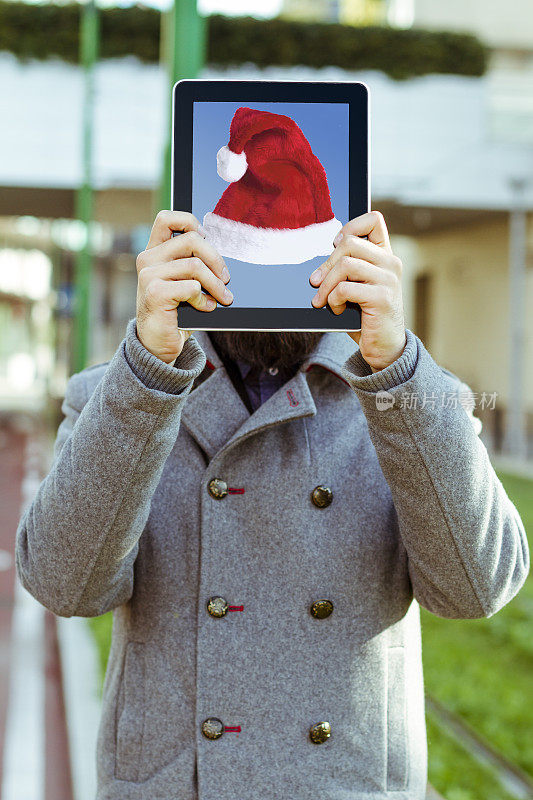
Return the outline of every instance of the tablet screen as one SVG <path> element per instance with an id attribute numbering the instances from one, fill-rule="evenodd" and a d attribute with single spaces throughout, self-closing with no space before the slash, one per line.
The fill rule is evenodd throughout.
<path id="1" fill-rule="evenodd" d="M 200 220 L 203 232 L 224 257 L 231 277 L 229 285 L 234 296 L 232 308 L 309 309 L 316 290 L 309 282 L 309 276 L 333 252 L 333 237 L 349 219 L 349 104 L 345 102 L 239 102 L 195 101 L 193 105 L 192 190 L 192 213 Z"/>

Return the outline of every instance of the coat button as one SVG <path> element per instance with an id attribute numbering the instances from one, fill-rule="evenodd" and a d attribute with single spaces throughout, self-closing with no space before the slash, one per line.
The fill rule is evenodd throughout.
<path id="1" fill-rule="evenodd" d="M 311 493 L 311 498 L 313 503 L 318 507 L 323 508 L 329 506 L 332 501 L 333 494 L 330 488 L 324 485 L 320 485 L 315 487 Z"/>
<path id="2" fill-rule="evenodd" d="M 210 481 L 208 485 L 208 489 L 213 498 L 221 499 L 228 494 L 228 487 L 226 482 L 220 479 L 215 478 Z"/>
<path id="3" fill-rule="evenodd" d="M 327 599 L 321 599 L 317 600 L 311 605 L 310 610 L 311 615 L 316 618 L 321 619 L 328 617 L 332 612 L 334 607 L 332 602 Z"/>
<path id="4" fill-rule="evenodd" d="M 222 617 L 226 615 L 228 608 L 228 604 L 224 598 L 219 596 L 213 596 L 208 600 L 207 605 L 207 609 L 209 614 L 214 617 Z"/>
<path id="5" fill-rule="evenodd" d="M 314 724 L 310 729 L 309 735 L 312 742 L 316 744 L 320 744 L 326 741 L 330 737 L 331 733 L 331 727 L 329 722 L 324 721 Z"/>
<path id="6" fill-rule="evenodd" d="M 223 735 L 224 730 L 224 726 L 220 719 L 216 718 L 207 718 L 202 724 L 202 732 L 205 737 L 209 739 L 216 739 Z"/>

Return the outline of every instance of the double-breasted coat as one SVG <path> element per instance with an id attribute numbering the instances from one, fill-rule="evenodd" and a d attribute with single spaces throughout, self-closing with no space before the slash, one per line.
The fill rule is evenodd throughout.
<path id="1" fill-rule="evenodd" d="M 460 401 L 461 380 L 437 365 L 419 339 L 408 329 L 405 353 L 387 368 L 373 375 L 352 339 L 345 332 L 327 332 L 291 379 L 250 415 L 204 331 L 193 332 L 174 365 L 165 364 L 142 347 L 133 318 L 113 358 L 69 378 L 51 469 L 21 519 L 16 540 L 16 565 L 21 582 L 41 603 L 60 616 L 95 616 L 114 609 L 112 646 L 106 674 L 97 751 L 98 800 L 317 800 L 424 799 L 427 773 L 419 604 L 440 616 L 453 618 L 490 617 L 517 593 L 529 571 L 529 556 L 523 524 L 496 475 L 470 417 Z"/>

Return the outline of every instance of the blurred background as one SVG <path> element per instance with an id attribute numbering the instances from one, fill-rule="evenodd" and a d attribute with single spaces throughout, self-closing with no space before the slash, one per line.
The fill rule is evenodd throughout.
<path id="1" fill-rule="evenodd" d="M 394 251 L 403 259 L 406 321 L 440 364 L 458 374 L 471 388 L 483 442 L 529 532 L 533 526 L 533 2 L 524 0 L 264 0 L 260 5 L 244 0 L 178 0 L 139 5 L 104 2 L 29 3 L 0 0 L 0 800 L 94 800 L 94 741 L 111 627 L 111 614 L 92 620 L 55 618 L 24 591 L 14 576 L 13 547 L 18 518 L 48 470 L 66 382 L 73 372 L 110 359 L 124 337 L 127 321 L 135 315 L 136 255 L 145 248 L 156 211 L 170 207 L 170 86 L 184 77 L 365 81 L 371 93 L 371 207 L 384 213 Z M 529 579 L 517 598 L 490 620 L 449 621 L 422 611 L 429 754 L 429 796 L 457 800 L 506 800 L 533 797 L 533 579 Z"/>

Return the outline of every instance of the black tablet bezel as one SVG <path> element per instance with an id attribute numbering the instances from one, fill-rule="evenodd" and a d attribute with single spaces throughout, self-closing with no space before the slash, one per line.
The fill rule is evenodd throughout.
<path id="1" fill-rule="evenodd" d="M 172 148 L 171 209 L 192 211 L 193 102 L 197 101 L 236 102 L 250 104 L 257 102 L 296 102 L 349 103 L 349 152 L 361 154 L 361 158 L 349 158 L 349 219 L 370 211 L 370 164 L 369 93 L 367 85 L 362 82 L 335 82 L 183 79 L 174 84 L 172 95 Z M 235 308 L 219 305 L 211 312 L 198 310 L 188 303 L 179 304 L 179 327 L 188 330 L 326 331 L 331 330 L 358 330 L 361 326 L 360 305 L 348 301 L 343 314 L 335 315 L 328 304 L 321 308 Z M 361 131 L 366 131 L 366 144 L 362 146 L 359 135 Z M 356 125 L 355 114 L 360 115 Z M 175 152 L 180 154 L 176 161 Z"/>

